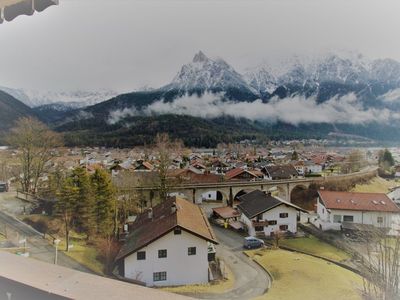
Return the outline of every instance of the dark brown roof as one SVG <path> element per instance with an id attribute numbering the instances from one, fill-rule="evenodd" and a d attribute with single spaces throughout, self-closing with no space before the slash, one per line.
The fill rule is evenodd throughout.
<path id="1" fill-rule="evenodd" d="M 324 190 L 320 190 L 319 193 L 320 198 L 324 205 L 328 209 L 350 210 L 365 211 L 376 211 L 387 212 L 400 213 L 400 209 L 386 194 L 380 193 L 366 193 L 344 192 L 328 191 Z"/>
<path id="2" fill-rule="evenodd" d="M 291 165 L 277 165 L 273 166 L 266 166 L 265 169 L 272 178 L 283 179 L 288 179 L 292 177 L 293 176 L 297 176 L 298 174 L 296 169 Z"/>
<path id="3" fill-rule="evenodd" d="M 217 243 L 215 235 L 205 215 L 200 207 L 186 200 L 176 197 L 172 197 L 164 202 L 152 208 L 152 218 L 149 218 L 149 212 L 140 214 L 133 225 L 133 230 L 129 235 L 126 242 L 117 257 L 117 261 L 144 247 L 178 227 L 188 232 L 213 243 Z M 174 213 L 172 210 L 173 205 L 177 206 Z"/>
<path id="4" fill-rule="evenodd" d="M 242 202 L 237 206 L 248 218 L 252 218 L 258 215 L 274 208 L 280 205 L 284 204 L 292 207 L 300 211 L 306 211 L 299 207 L 290 203 L 274 197 L 260 190 L 255 190 L 251 192 L 237 198 Z"/>

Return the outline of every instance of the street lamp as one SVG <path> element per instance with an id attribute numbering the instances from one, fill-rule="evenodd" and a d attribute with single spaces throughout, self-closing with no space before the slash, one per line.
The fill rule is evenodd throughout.
<path id="1" fill-rule="evenodd" d="M 57 266 L 58 254 L 58 246 L 60 242 L 60 240 L 59 239 L 55 239 L 53 243 L 54 243 L 55 247 L 55 257 L 54 264 L 56 264 Z"/>

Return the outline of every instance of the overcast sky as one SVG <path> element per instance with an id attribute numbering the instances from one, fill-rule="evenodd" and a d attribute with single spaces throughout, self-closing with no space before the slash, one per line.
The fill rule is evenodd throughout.
<path id="1" fill-rule="evenodd" d="M 60 0 L 60 5 L 52 7 L 31 17 L 22 16 L 9 23 L 0 24 L 0 86 L 41 90 L 76 90 L 113 89 L 117 91 L 130 91 L 146 86 L 158 87 L 170 81 L 183 64 L 189 62 L 199 49 L 212 57 L 220 56 L 240 71 L 259 62 L 280 60 L 294 54 L 300 55 L 312 55 L 339 50 L 359 52 L 370 58 L 381 58 L 388 57 L 400 60 L 400 0 L 378 0 L 218 0 Z"/>

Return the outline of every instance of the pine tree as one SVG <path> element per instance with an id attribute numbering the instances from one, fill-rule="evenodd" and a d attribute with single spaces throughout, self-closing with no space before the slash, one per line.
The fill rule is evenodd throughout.
<path id="1" fill-rule="evenodd" d="M 387 149 L 383 150 L 385 151 L 380 151 L 379 156 L 379 165 L 386 170 L 395 165 L 395 161 L 393 157 L 391 152 Z"/>
<path id="2" fill-rule="evenodd" d="M 78 167 L 73 171 L 72 175 L 71 175 L 74 187 L 76 187 L 78 193 L 75 208 L 74 221 L 75 229 L 78 231 L 86 234 L 88 239 L 94 234 L 96 230 L 95 215 L 95 202 L 91 186 L 90 177 L 86 170 L 84 168 Z"/>
<path id="3" fill-rule="evenodd" d="M 73 229 L 73 221 L 75 218 L 76 204 L 78 200 L 79 192 L 78 188 L 74 184 L 72 177 L 69 177 L 64 180 L 62 185 L 58 196 L 58 200 L 55 207 L 57 215 L 59 215 L 63 221 L 65 230 L 66 246 L 66 251 L 70 250 L 69 249 L 69 238 L 70 230 Z"/>
<path id="4" fill-rule="evenodd" d="M 291 157 L 291 160 L 296 161 L 300 158 L 299 157 L 297 151 L 294 150 Z"/>
<path id="5" fill-rule="evenodd" d="M 95 202 L 95 217 L 97 233 L 102 235 L 106 237 L 111 235 L 112 231 L 116 229 L 115 219 L 116 213 L 116 192 L 114 187 L 112 183 L 110 175 L 104 170 L 100 169 L 96 169 L 95 173 L 91 176 L 91 180 Z"/>

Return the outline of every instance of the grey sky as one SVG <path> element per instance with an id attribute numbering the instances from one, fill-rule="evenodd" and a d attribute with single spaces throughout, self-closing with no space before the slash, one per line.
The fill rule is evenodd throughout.
<path id="1" fill-rule="evenodd" d="M 43 90 L 72 90 L 77 89 L 92 90 L 101 88 L 130 91 L 147 85 L 157 87 L 169 82 L 183 64 L 191 60 L 194 53 L 201 49 L 209 56 L 220 56 L 240 71 L 263 61 L 275 61 L 294 54 L 303 55 L 312 55 L 322 52 L 341 50 L 357 51 L 371 58 L 389 57 L 400 60 L 400 17 L 400 1 L 396 0 L 259 0 L 60 0 L 60 4 L 32 17 L 20 17 L 12 22 L 0 24 L 0 52 L 2 57 L 0 71 L 0 86 L 19 87 Z"/>

